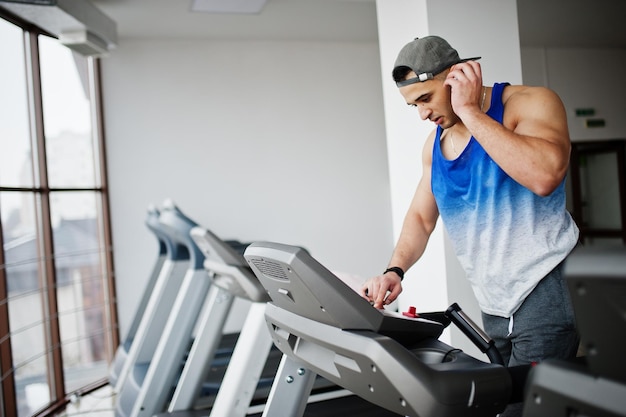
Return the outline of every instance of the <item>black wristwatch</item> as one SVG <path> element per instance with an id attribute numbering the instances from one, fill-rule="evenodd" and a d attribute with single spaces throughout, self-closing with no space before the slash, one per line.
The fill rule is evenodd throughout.
<path id="1" fill-rule="evenodd" d="M 400 277 L 401 281 L 403 280 L 404 276 L 404 271 L 400 267 L 394 266 L 386 269 L 383 273 L 383 275 L 387 273 L 388 272 L 394 272 Z"/>

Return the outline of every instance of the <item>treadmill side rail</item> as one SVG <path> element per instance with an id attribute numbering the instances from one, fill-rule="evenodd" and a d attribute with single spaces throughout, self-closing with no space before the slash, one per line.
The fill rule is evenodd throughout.
<path id="1" fill-rule="evenodd" d="M 389 337 L 365 330 L 352 331 L 339 329 L 295 314 L 268 303 L 265 316 L 275 345 L 294 361 L 372 403 L 405 416 L 454 417 L 462 415 L 468 417 L 492 417 L 504 409 L 510 397 L 511 383 L 508 373 L 504 367 L 479 361 L 435 339 L 428 339 L 418 343 L 410 351 Z"/>

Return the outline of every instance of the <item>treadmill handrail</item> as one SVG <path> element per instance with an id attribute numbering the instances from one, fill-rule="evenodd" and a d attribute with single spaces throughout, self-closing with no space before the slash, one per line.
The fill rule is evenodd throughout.
<path id="1" fill-rule="evenodd" d="M 206 270 L 211 274 L 213 280 L 213 284 L 228 291 L 235 296 L 246 299 L 253 302 L 266 302 L 270 300 L 269 296 L 248 264 L 243 255 L 239 253 L 229 244 L 222 240 L 208 229 L 199 226 L 193 228 L 190 233 L 191 237 L 204 254 L 205 258 L 203 265 Z M 238 245 L 242 245 L 238 241 Z"/>
<path id="2" fill-rule="evenodd" d="M 493 363 L 505 366 L 504 361 L 498 349 L 496 348 L 495 343 L 469 316 L 465 314 L 457 303 L 453 303 L 446 311 L 446 314 L 451 320 L 482 352 L 486 354 L 492 363 Z"/>
<path id="3" fill-rule="evenodd" d="M 159 229 L 168 237 L 168 242 L 171 246 L 171 251 L 173 259 L 184 260 L 189 259 L 190 263 L 189 267 L 194 270 L 201 269 L 205 257 L 190 236 L 190 232 L 192 228 L 197 226 L 197 223 L 185 215 L 171 200 L 167 200 L 161 209 L 159 219 Z"/>

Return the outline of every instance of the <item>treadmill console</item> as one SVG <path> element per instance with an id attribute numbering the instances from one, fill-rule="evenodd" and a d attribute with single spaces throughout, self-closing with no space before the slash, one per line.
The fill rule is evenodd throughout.
<path id="1" fill-rule="evenodd" d="M 307 251 L 300 247 L 268 242 L 255 242 L 246 249 L 244 256 L 267 291 L 274 304 L 295 314 L 345 330 L 370 330 L 393 338 L 402 343 L 410 343 L 429 337 L 438 338 L 447 324 L 444 319 L 437 321 L 430 318 L 415 319 L 384 310 L 378 310 L 335 275 L 314 259 Z"/>
<path id="2" fill-rule="evenodd" d="M 205 255 L 204 268 L 208 271 L 213 273 L 213 284 L 229 292 L 235 296 L 255 302 L 268 302 L 269 298 L 265 290 L 249 267 L 242 254 L 237 251 L 246 244 L 235 241 L 223 241 L 209 230 L 201 227 L 194 227 L 190 233 L 193 240 Z"/>

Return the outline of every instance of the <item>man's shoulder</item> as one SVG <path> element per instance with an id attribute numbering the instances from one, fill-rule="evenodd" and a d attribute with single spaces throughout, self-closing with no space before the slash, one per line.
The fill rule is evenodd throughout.
<path id="1" fill-rule="evenodd" d="M 558 96 L 553 91 L 546 87 L 540 86 L 514 85 L 510 85 L 505 87 L 503 91 L 502 100 L 505 105 L 510 104 L 519 104 L 523 105 L 525 103 L 532 102 L 533 100 L 558 99 Z"/>
<path id="2" fill-rule="evenodd" d="M 514 131 L 523 120 L 531 120 L 535 121 L 542 120 L 544 124 L 565 126 L 567 122 L 563 103 L 557 93 L 547 87 L 537 86 L 513 85 L 505 87 L 502 96 L 504 107 L 503 124 Z"/>

